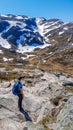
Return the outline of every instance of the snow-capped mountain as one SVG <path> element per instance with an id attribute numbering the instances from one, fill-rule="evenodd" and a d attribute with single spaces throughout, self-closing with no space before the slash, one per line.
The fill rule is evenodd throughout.
<path id="1" fill-rule="evenodd" d="M 44 18 L 33 18 L 25 16 L 22 16 L 18 15 L 18 16 L 7 14 L 9 15 L 0 15 L 0 71 L 3 72 L 8 72 L 10 76 L 11 71 L 12 73 L 19 72 L 19 67 L 22 72 L 21 66 L 25 71 L 27 70 L 40 69 L 46 71 L 60 71 L 67 72 L 73 74 L 73 22 L 67 23 L 65 23 L 58 19 L 52 19 L 48 20 Z"/>
<path id="2" fill-rule="evenodd" d="M 59 20 L 60 19 L 55 19 L 47 20 L 44 18 L 33 18 L 25 16 L 22 16 L 18 15 L 18 16 L 7 14 L 9 15 L 0 15 L 0 46 L 7 49 L 16 48 L 19 50 L 17 51 L 18 53 L 20 49 L 21 53 L 22 51 L 24 52 L 30 48 L 32 49 L 33 48 L 36 46 L 44 45 L 44 44 L 48 43 L 52 44 L 53 43 L 57 43 L 63 40 L 64 38 L 63 39 L 64 35 L 66 37 L 65 42 L 69 42 L 72 38 L 73 34 L 73 23 L 65 23 Z"/>
<path id="3" fill-rule="evenodd" d="M 36 19 L 35 18 L 25 17 L 27 16 L 22 16 L 6 15 L 1 15 L 0 18 L 0 43 L 1 47 L 7 48 L 9 49 L 13 47 L 11 46 L 19 47 L 19 48 L 27 46 L 36 46 L 43 45 L 44 43 L 44 39 L 41 35 L 39 31 L 36 23 Z"/>

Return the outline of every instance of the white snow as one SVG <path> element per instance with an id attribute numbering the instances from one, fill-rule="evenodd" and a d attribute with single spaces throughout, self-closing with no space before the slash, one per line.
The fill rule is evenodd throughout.
<path id="1" fill-rule="evenodd" d="M 39 18 L 37 18 L 36 21 L 37 26 L 38 30 L 41 35 L 42 36 L 43 36 L 44 24 L 39 24 L 41 23 L 41 19 Z"/>
<path id="2" fill-rule="evenodd" d="M 19 23 L 19 26 L 22 30 L 26 25 L 27 24 L 17 21 L 12 21 L 6 20 L 9 22 L 10 26 L 10 27 L 15 26 L 17 26 L 17 23 Z"/>
<path id="3" fill-rule="evenodd" d="M 59 35 L 63 34 L 64 32 L 65 31 L 61 31 L 60 33 L 59 31 Z"/>
<path id="4" fill-rule="evenodd" d="M 62 29 L 67 30 L 68 30 L 68 27 L 65 27 Z"/>
<path id="5" fill-rule="evenodd" d="M 42 23 L 41 25 L 41 20 L 40 19 L 36 19 L 37 26 L 40 34 L 41 34 L 43 37 L 45 33 L 46 35 L 46 33 L 58 28 L 62 26 L 63 25 L 59 24 L 59 20 L 55 22 L 50 22 Z"/>
<path id="6" fill-rule="evenodd" d="M 73 42 L 72 45 L 73 47 Z"/>
<path id="7" fill-rule="evenodd" d="M 13 61 L 13 58 L 9 58 L 8 61 Z"/>
<path id="8" fill-rule="evenodd" d="M 23 19 L 23 17 L 18 15 L 18 16 L 15 17 L 18 19 Z"/>
<path id="9" fill-rule="evenodd" d="M 7 40 L 2 38 L 0 34 L 0 45 L 5 48 L 10 49 L 11 47 L 11 46 L 8 42 Z"/>
<path id="10" fill-rule="evenodd" d="M 12 28 L 12 26 L 16 26 L 17 22 L 18 21 L 11 21 L 7 20 Z"/>
<path id="11" fill-rule="evenodd" d="M 24 59 L 29 59 L 27 58 L 32 57 L 36 55 L 28 55 L 25 57 L 21 57 L 21 59 L 26 60 Z"/>
<path id="12" fill-rule="evenodd" d="M 54 53 L 52 52 L 48 53 L 50 54 Z"/>
<path id="13" fill-rule="evenodd" d="M 44 25 L 41 25 L 41 26 L 37 24 L 39 32 L 41 35 L 42 37 L 43 35 Z"/>
<path id="14" fill-rule="evenodd" d="M 37 47 L 31 46 L 25 45 L 27 46 L 22 46 L 20 43 L 17 50 L 18 53 L 31 52 L 36 48 L 41 48 L 42 49 L 48 46 L 51 46 L 51 44 L 46 44 L 46 43 L 43 45 L 41 45 Z"/>
<path id="15" fill-rule="evenodd" d="M 2 50 L 0 50 L 0 54 L 3 54 Z"/>
<path id="16" fill-rule="evenodd" d="M 49 36 L 53 35 L 51 34 L 47 35 Z"/>
<path id="17" fill-rule="evenodd" d="M 2 17 L 9 17 L 6 15 L 0 14 Z"/>
<path id="18" fill-rule="evenodd" d="M 57 25 L 59 26 L 54 26 L 46 29 L 46 31 L 44 31 L 44 34 L 46 34 L 46 33 L 51 31 L 60 27 L 62 25 Z"/>
<path id="19" fill-rule="evenodd" d="M 13 59 L 14 58 L 9 58 L 9 59 L 5 57 L 3 57 L 3 59 L 5 62 L 8 61 L 12 61 Z"/>
<path id="20" fill-rule="evenodd" d="M 8 61 L 8 59 L 4 57 L 3 58 L 4 61 Z"/>

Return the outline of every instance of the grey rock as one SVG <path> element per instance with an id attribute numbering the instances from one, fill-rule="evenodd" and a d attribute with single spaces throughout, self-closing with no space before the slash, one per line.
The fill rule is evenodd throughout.
<path id="1" fill-rule="evenodd" d="M 60 112 L 57 118 L 57 126 L 56 130 L 73 130 L 73 95 L 68 101 L 65 106 Z"/>
<path id="2" fill-rule="evenodd" d="M 69 81 L 65 81 L 65 83 L 64 81 L 62 85 L 65 86 L 70 85 L 68 86 L 73 86 L 73 82 Z"/>
<path id="3" fill-rule="evenodd" d="M 42 125 L 32 123 L 28 122 L 28 124 L 27 122 L 23 130 L 45 130 L 44 126 Z"/>

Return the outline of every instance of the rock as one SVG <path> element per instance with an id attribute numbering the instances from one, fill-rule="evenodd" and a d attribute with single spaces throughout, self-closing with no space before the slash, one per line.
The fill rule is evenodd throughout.
<path id="1" fill-rule="evenodd" d="M 63 109 L 62 109 L 57 117 L 57 124 L 56 122 L 57 126 L 56 130 L 73 130 L 73 95 L 67 102 Z"/>
<path id="2" fill-rule="evenodd" d="M 46 130 L 43 125 L 36 124 L 28 122 L 27 122 L 23 130 Z"/>
<path id="3" fill-rule="evenodd" d="M 65 83 L 64 81 L 62 85 L 65 86 L 70 85 L 68 86 L 73 86 L 73 82 L 69 81 L 65 81 Z"/>
<path id="4" fill-rule="evenodd" d="M 0 118 L 0 130 L 19 130 L 19 129 L 23 130 L 24 126 L 25 126 L 25 122 L 23 123 L 19 122 L 15 120 L 10 117 L 11 118 L 4 118 L 1 120 Z"/>
<path id="5" fill-rule="evenodd" d="M 15 101 L 14 101 L 13 97 L 9 95 L 10 98 L 6 97 L 2 98 L 0 98 L 0 130 L 16 130 L 24 128 L 25 120 L 24 116 L 17 110 L 17 106 Z M 15 99 L 16 101 L 16 98 Z"/>
<path id="6" fill-rule="evenodd" d="M 62 75 L 58 78 L 53 74 L 52 74 L 45 72 L 40 77 L 36 78 L 34 76 L 34 80 L 28 77 L 27 80 L 31 81 L 33 83 L 26 83 L 24 87 L 24 92 L 23 107 L 28 113 L 30 116 L 33 122 L 36 122 L 36 124 L 28 122 L 27 123 L 22 113 L 19 112 L 18 107 L 18 97 L 13 95 L 11 89 L 12 91 L 12 86 L 14 83 L 14 81 L 0 83 L 0 130 L 20 130 L 18 129 L 25 130 L 45 130 L 45 128 L 41 125 L 38 124 L 42 123 L 43 125 L 42 120 L 43 118 L 48 116 L 55 117 L 55 120 L 53 117 L 52 120 L 48 120 L 45 125 L 52 130 L 60 130 L 61 126 L 60 124 L 64 123 L 62 126 L 63 127 L 67 122 L 67 120 L 72 123 L 71 120 L 73 120 L 72 113 L 73 103 L 72 102 L 73 98 L 71 101 L 71 104 L 68 100 L 73 94 L 73 86 L 63 86 L 62 84 L 65 82 L 72 82 L 73 80 L 72 78 L 66 78 L 66 76 Z M 40 73 L 38 69 L 38 72 L 36 69 L 35 73 Z M 8 83 L 12 83 L 10 87 L 6 87 L 10 84 Z M 68 113 L 70 113 L 69 110 L 71 110 L 71 115 Z M 70 108 L 68 107 L 70 104 Z M 62 114 L 63 118 L 61 116 Z M 69 122 L 68 125 L 70 125 Z M 57 118 L 57 123 L 56 121 Z M 63 119 L 64 117 L 64 121 Z M 57 125 L 57 129 L 56 127 Z M 25 81 L 24 82 L 25 84 Z"/>
<path id="7" fill-rule="evenodd" d="M 62 74 L 62 72 L 55 72 L 55 74 L 54 72 L 55 76 L 59 78 Z"/>

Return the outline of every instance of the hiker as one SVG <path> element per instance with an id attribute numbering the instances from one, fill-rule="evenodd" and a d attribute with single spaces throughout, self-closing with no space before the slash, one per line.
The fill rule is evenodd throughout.
<path id="1" fill-rule="evenodd" d="M 19 87 L 17 88 L 18 90 L 17 89 L 18 93 L 16 94 L 18 97 L 18 107 L 20 112 L 23 113 L 27 121 L 32 121 L 28 114 L 22 107 L 22 101 L 24 97 L 23 90 L 23 86 L 21 82 L 21 80 L 25 77 L 19 77 L 17 82 L 16 83 L 16 87 Z"/>

